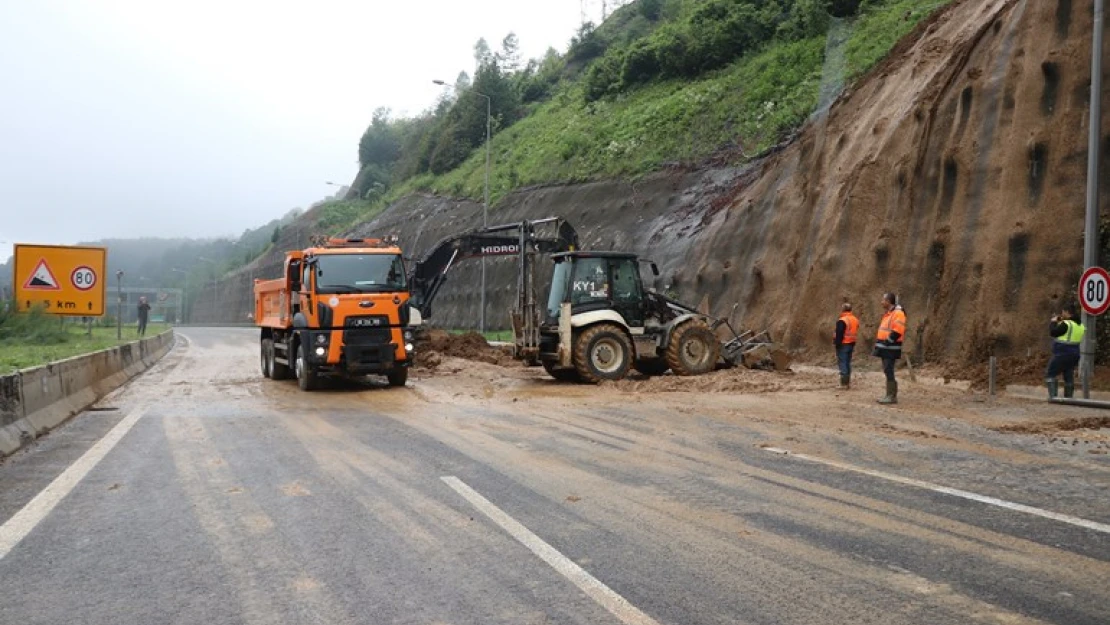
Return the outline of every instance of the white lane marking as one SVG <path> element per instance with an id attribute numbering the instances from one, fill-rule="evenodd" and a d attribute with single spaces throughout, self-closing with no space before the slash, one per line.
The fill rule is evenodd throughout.
<path id="1" fill-rule="evenodd" d="M 775 447 L 766 447 L 765 451 L 788 456 L 845 470 L 859 473 L 899 483 L 929 490 L 1011 510 L 1022 512 L 1104 533 L 1110 533 L 1110 525 L 1009 501 L 919 480 L 867 469 L 835 461 L 810 456 Z"/>
<path id="2" fill-rule="evenodd" d="M 592 599 L 627 625 L 659 625 L 658 622 L 638 609 L 621 596 L 566 557 L 459 479 L 453 476 L 445 476 L 440 479 L 513 537 L 570 581 Z"/>
<path id="3" fill-rule="evenodd" d="M 122 420 L 18 512 L 0 527 L 0 559 L 4 558 L 18 543 L 36 527 L 113 448 L 144 414 L 144 409 L 135 409 Z"/>

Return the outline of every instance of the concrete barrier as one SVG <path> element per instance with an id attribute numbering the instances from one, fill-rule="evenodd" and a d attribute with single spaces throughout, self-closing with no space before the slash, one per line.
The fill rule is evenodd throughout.
<path id="1" fill-rule="evenodd" d="M 9 455 L 36 438 L 43 435 L 154 364 L 167 353 L 174 342 L 174 335 L 171 329 L 157 336 L 96 352 L 0 376 L 0 458 Z"/>

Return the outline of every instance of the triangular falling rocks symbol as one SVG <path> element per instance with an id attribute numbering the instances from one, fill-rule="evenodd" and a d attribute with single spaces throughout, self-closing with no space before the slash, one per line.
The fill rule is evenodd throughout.
<path id="1" fill-rule="evenodd" d="M 47 264 L 45 259 L 40 259 L 34 270 L 24 284 L 22 288 L 30 290 L 61 290 L 57 280 Z"/>

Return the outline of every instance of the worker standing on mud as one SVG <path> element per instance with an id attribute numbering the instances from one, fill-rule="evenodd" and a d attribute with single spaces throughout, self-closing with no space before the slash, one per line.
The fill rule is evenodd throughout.
<path id="1" fill-rule="evenodd" d="M 840 376 L 840 387 L 846 389 L 850 387 L 851 365 L 859 327 L 859 321 L 852 312 L 852 304 L 844 303 L 835 328 L 834 340 Z"/>
<path id="2" fill-rule="evenodd" d="M 886 377 L 886 395 L 877 402 L 881 404 L 896 404 L 898 387 L 895 378 L 894 371 L 897 360 L 901 358 L 903 342 L 906 329 L 906 317 L 902 307 L 897 304 L 897 299 L 894 293 L 888 292 L 883 295 L 882 304 L 886 312 L 881 321 L 878 331 L 873 355 L 882 359 L 884 373 Z"/>
<path id="3" fill-rule="evenodd" d="M 1080 360 L 1080 344 L 1085 333 L 1085 326 L 1073 320 L 1075 312 L 1072 308 L 1066 307 L 1057 315 L 1052 317 L 1049 328 L 1049 334 L 1054 338 L 1052 354 L 1046 372 L 1045 383 L 1048 391 L 1049 399 L 1056 398 L 1058 390 L 1056 377 L 1062 373 L 1064 381 L 1064 398 L 1072 398 L 1074 394 L 1074 372 Z"/>

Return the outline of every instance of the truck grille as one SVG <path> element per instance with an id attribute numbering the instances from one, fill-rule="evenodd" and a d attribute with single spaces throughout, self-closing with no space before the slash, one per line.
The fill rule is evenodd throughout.
<path id="1" fill-rule="evenodd" d="M 389 318 L 385 315 L 373 315 L 369 316 L 348 317 L 345 322 L 344 345 L 378 345 L 389 344 L 391 337 L 391 330 L 389 326 Z"/>

